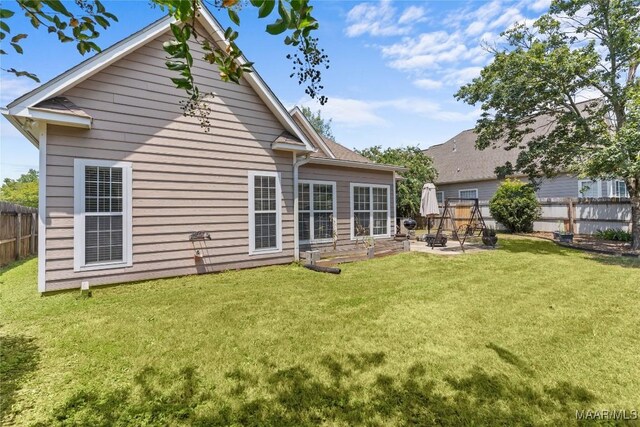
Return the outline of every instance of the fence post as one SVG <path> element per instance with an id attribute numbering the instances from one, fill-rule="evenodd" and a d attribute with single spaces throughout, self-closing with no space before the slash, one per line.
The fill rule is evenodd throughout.
<path id="1" fill-rule="evenodd" d="M 17 216 L 16 237 L 16 246 L 15 244 L 16 252 L 16 260 L 20 259 L 21 252 L 22 230 L 21 218 L 22 216 L 20 212 L 17 212 Z"/>
<path id="2" fill-rule="evenodd" d="M 32 255 L 36 253 L 36 228 L 37 218 L 35 213 L 31 213 L 31 230 L 30 245 L 30 249 L 29 253 Z"/>
<path id="3" fill-rule="evenodd" d="M 574 212 L 574 208 L 573 199 L 570 197 L 568 200 L 568 208 L 569 230 L 567 230 L 571 233 L 574 233 L 574 221 L 575 217 Z"/>

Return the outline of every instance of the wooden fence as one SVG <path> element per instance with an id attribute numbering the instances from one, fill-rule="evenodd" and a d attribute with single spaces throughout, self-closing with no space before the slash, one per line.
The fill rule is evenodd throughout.
<path id="1" fill-rule="evenodd" d="M 18 205 L 0 201 L 0 267 L 12 262 L 31 255 L 37 254 L 37 232 L 38 228 L 37 209 Z"/>

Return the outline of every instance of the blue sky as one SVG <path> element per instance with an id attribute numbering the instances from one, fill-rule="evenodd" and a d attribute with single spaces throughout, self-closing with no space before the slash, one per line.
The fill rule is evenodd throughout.
<path id="1" fill-rule="evenodd" d="M 303 105 L 322 110 L 324 116 L 331 119 L 337 141 L 351 148 L 363 148 L 375 145 L 390 146 L 418 145 L 423 148 L 443 142 L 463 130 L 473 126 L 479 114 L 475 108 L 456 101 L 453 95 L 461 85 L 471 80 L 490 59 L 482 44 L 498 42 L 500 32 L 517 22 L 530 22 L 548 9 L 549 0 L 491 1 L 351 1 L 311 0 L 321 27 L 317 34 L 331 62 L 331 68 L 323 72 L 323 83 L 329 102 L 323 107 L 307 97 L 295 78 L 291 80 L 291 63 L 284 57 L 289 51 L 280 38 L 267 35 L 264 30 L 265 21 L 256 19 L 257 11 L 249 6 L 242 10 L 239 45 L 247 57 L 256 63 L 256 69 L 286 106 Z M 42 31 L 36 31 L 17 14 L 9 22 L 13 33 L 26 32 L 30 36 L 23 41 L 24 55 L 11 54 L 0 57 L 2 68 L 26 69 L 36 73 L 45 82 L 83 60 L 73 44 L 60 45 L 55 36 Z M 103 1 L 107 9 L 118 16 L 119 21 L 101 35 L 99 45 L 105 48 L 161 17 L 161 11 L 150 7 L 146 0 L 134 1 Z M 17 176 L 38 165 L 38 151 L 3 118 L 0 122 L 0 179 Z M 0 104 L 4 105 L 37 85 L 29 80 L 2 73 L 0 77 Z M 14 2 L 3 0 L 3 7 L 18 11 Z M 227 26 L 226 16 L 212 8 L 213 13 Z"/>

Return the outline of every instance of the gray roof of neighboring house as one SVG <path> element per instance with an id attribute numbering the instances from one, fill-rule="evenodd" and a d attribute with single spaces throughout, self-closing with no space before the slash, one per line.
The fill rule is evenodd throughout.
<path id="1" fill-rule="evenodd" d="M 373 163 L 369 159 L 342 145 L 328 138 L 321 136 L 324 142 L 336 158 L 336 159 L 356 162 L 367 163 Z M 320 150 L 316 152 L 311 154 L 312 157 L 328 157 Z"/>
<path id="2" fill-rule="evenodd" d="M 444 143 L 429 147 L 424 152 L 433 159 L 434 165 L 438 173 L 437 184 L 493 179 L 496 179 L 495 168 L 503 165 L 508 161 L 515 164 L 519 150 L 513 149 L 508 151 L 500 148 L 488 148 L 484 150 L 475 149 L 476 135 L 472 128 L 460 133 Z"/>
<path id="3" fill-rule="evenodd" d="M 490 147 L 479 151 L 475 147 L 477 136 L 473 129 L 468 129 L 460 133 L 444 143 L 429 147 L 423 151 L 433 159 L 435 168 L 438 172 L 437 183 L 443 184 L 447 183 L 464 182 L 497 179 L 495 172 L 496 167 L 504 165 L 508 162 L 515 164 L 522 149 L 518 148 L 507 150 L 501 147 L 505 141 L 495 143 L 496 147 Z M 534 131 L 524 137 L 523 144 L 527 144 L 531 139 L 547 133 L 553 128 L 553 121 L 549 115 L 540 115 L 531 126 Z M 600 102 L 597 100 L 588 100 L 577 103 L 579 109 L 583 109 L 594 102 Z"/>

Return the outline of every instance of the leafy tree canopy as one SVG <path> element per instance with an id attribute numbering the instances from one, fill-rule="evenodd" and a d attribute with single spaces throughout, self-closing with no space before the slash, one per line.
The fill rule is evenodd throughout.
<path id="1" fill-rule="evenodd" d="M 304 115 L 309 121 L 315 130 L 321 135 L 332 140 L 336 140 L 332 132 L 332 119 L 325 120 L 322 116 L 320 109 L 314 113 L 309 107 L 302 107 L 301 110 Z"/>
<path id="2" fill-rule="evenodd" d="M 201 92 L 192 73 L 193 59 L 191 46 L 196 43 L 205 53 L 203 59 L 217 68 L 223 81 L 239 83 L 243 74 L 252 71 L 253 63 L 246 61 L 241 51 L 236 44 L 239 34 L 232 26 L 225 29 L 226 46 L 221 47 L 196 25 L 196 16 L 204 5 L 202 0 L 149 0 L 152 6 L 159 7 L 177 20 L 171 27 L 174 39 L 165 43 L 163 47 L 168 56 L 166 67 L 178 74 L 172 80 L 176 87 L 184 90 L 188 96 L 182 107 L 185 114 L 199 118 L 203 126 L 208 128 L 208 105 L 206 99 L 214 95 Z M 246 2 L 239 0 L 215 0 L 215 8 L 227 14 L 237 28 L 240 24 L 240 9 L 247 5 L 257 10 L 258 18 L 271 20 L 264 30 L 269 34 L 284 37 L 284 43 L 294 48 L 295 52 L 286 56 L 293 64 L 293 76 L 297 76 L 300 84 L 306 84 L 306 94 L 324 104 L 327 98 L 319 93 L 324 88 L 321 84 L 321 68 L 328 68 L 329 60 L 323 49 L 318 48 L 318 40 L 313 34 L 319 27 L 319 23 L 312 15 L 313 8 L 307 0 L 250 0 Z M 107 30 L 113 22 L 119 20 L 98 0 L 75 0 L 71 2 L 56 0 L 16 0 L 19 10 L 35 29 L 43 29 L 57 36 L 61 43 L 75 43 L 81 55 L 102 51 L 97 42 L 102 30 Z M 10 25 L 18 16 L 16 11 L 0 7 L 0 40 L 9 42 L 10 49 L 3 43 L 0 55 L 23 54 L 22 40 L 29 36 L 25 33 L 13 34 Z M 5 58 L 1 69 L 6 72 L 40 81 L 37 75 L 30 71 L 6 67 L 7 59 Z"/>
<path id="3" fill-rule="evenodd" d="M 355 150 L 360 154 L 377 163 L 389 164 L 407 167 L 409 171 L 401 173 L 404 179 L 398 181 L 396 188 L 397 198 L 397 213 L 402 216 L 407 217 L 416 217 L 419 215 L 421 195 L 423 185 L 427 182 L 434 182 L 437 175 L 432 159 L 428 156 L 417 146 L 412 146 L 396 148 L 388 148 L 383 150 L 381 146 L 376 146 L 362 150 Z"/>
<path id="4" fill-rule="evenodd" d="M 22 175 L 17 179 L 5 178 L 3 185 L 0 188 L 0 200 L 28 207 L 38 207 L 38 172 L 32 169 L 31 168 L 28 172 Z"/>
<path id="5" fill-rule="evenodd" d="M 638 138 L 639 79 L 637 73 L 640 56 L 640 0 L 554 0 L 548 13 L 536 20 L 531 27 L 519 25 L 505 32 L 506 44 L 493 48 L 494 60 L 482 70 L 480 77 L 459 89 L 455 97 L 472 105 L 481 104 L 482 115 L 476 126 L 478 149 L 501 145 L 509 149 L 522 149 L 515 164 L 500 169 L 502 173 L 524 172 L 534 179 L 544 176 L 550 177 L 562 172 L 569 172 L 595 179 L 624 178 L 632 200 L 632 218 L 634 233 L 634 248 L 640 248 L 640 142 Z M 593 101 L 580 102 L 589 93 Z"/>

